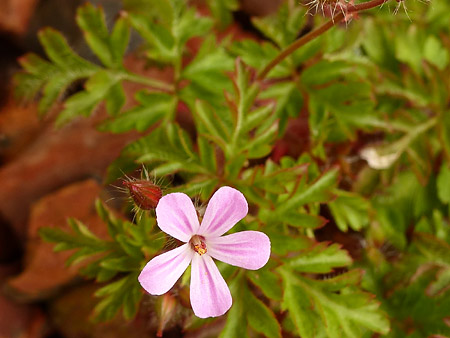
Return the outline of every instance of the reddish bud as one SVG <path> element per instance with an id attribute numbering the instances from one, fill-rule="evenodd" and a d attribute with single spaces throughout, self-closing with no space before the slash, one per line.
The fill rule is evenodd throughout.
<path id="1" fill-rule="evenodd" d="M 123 185 L 127 188 L 131 197 L 136 205 L 141 209 L 146 210 L 150 210 L 156 208 L 157 205 L 162 196 L 162 192 L 159 186 L 156 185 L 147 180 L 134 180 L 126 181 L 128 180 L 123 181 Z"/>

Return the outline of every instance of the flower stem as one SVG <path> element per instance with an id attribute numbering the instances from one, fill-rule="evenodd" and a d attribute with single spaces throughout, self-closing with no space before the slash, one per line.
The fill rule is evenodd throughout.
<path id="1" fill-rule="evenodd" d="M 258 76 L 260 80 L 264 79 L 267 75 L 273 68 L 296 50 L 312 40 L 323 34 L 335 25 L 343 20 L 346 14 L 357 12 L 368 9 L 376 7 L 383 4 L 390 0 L 372 0 L 367 2 L 355 5 L 348 4 L 345 12 L 340 12 L 336 15 L 330 20 L 318 28 L 301 37 L 290 45 L 279 54 L 262 70 Z"/>

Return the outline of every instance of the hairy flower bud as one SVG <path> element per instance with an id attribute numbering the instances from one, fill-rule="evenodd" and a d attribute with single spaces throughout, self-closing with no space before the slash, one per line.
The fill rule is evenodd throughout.
<path id="1" fill-rule="evenodd" d="M 326 17 L 332 18 L 341 11 L 344 16 L 344 21 L 349 22 L 353 18 L 357 18 L 357 12 L 353 13 L 348 9 L 354 6 L 354 0 L 312 0 L 307 4 L 309 7 L 311 12 L 316 13 L 320 12 Z"/>
<path id="2" fill-rule="evenodd" d="M 149 180 L 140 179 L 138 180 L 124 180 L 123 185 L 127 188 L 130 195 L 137 207 L 144 210 L 150 210 L 156 208 L 157 205 L 162 196 L 162 192 L 159 186 L 155 185 Z"/>

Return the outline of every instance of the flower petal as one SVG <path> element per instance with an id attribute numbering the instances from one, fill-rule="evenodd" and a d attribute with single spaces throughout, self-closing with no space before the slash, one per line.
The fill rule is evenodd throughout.
<path id="1" fill-rule="evenodd" d="M 190 263 L 195 252 L 190 248 L 190 244 L 184 244 L 184 245 L 155 257 L 148 262 L 140 274 L 138 279 L 143 288 L 149 293 L 153 295 L 161 295 L 170 290 L 186 269 Z"/>
<path id="2" fill-rule="evenodd" d="M 225 186 L 216 191 L 210 200 L 208 205 L 201 225 L 197 234 L 207 237 L 219 237 L 230 229 L 239 221 L 247 215 L 248 211 L 248 204 L 243 194 L 237 190 L 233 188 Z"/>
<path id="3" fill-rule="evenodd" d="M 206 254 L 202 255 L 195 254 L 192 261 L 191 274 L 190 299 L 193 310 L 196 316 L 202 318 L 222 316 L 232 306 L 232 299 L 230 291 L 225 281 L 221 275 L 217 267 L 210 256 Z"/>
<path id="4" fill-rule="evenodd" d="M 199 227 L 199 224 L 197 214 L 191 199 L 185 194 L 181 193 L 173 193 L 166 195 L 160 199 L 156 209 L 157 222 L 160 229 L 166 233 L 179 240 L 185 242 L 189 241 L 193 234 L 196 234 Z"/>
<path id="5" fill-rule="evenodd" d="M 261 232 L 255 231 L 242 231 L 225 236 L 214 238 L 208 238 L 206 242 L 208 254 L 214 258 L 229 264 L 248 269 L 255 270 L 264 266 L 267 262 L 270 256 L 270 249 L 271 245 L 268 236 Z"/>

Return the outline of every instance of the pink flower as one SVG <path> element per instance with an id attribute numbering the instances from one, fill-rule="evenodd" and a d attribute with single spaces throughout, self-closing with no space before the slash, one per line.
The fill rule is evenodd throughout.
<path id="1" fill-rule="evenodd" d="M 200 226 L 195 208 L 190 198 L 182 193 L 173 193 L 162 197 L 157 206 L 156 211 L 158 225 L 162 231 L 185 243 L 179 247 L 155 257 L 144 267 L 138 279 L 143 288 L 152 295 L 161 295 L 169 291 L 191 263 L 190 301 L 195 315 L 201 318 L 214 317 L 222 315 L 231 307 L 232 299 L 230 291 L 214 262 L 212 258 L 237 266 L 253 270 L 263 267 L 268 261 L 270 254 L 270 240 L 264 233 L 256 231 L 243 231 L 224 236 L 222 235 L 229 230 L 248 213 L 248 206 L 244 196 L 237 190 L 230 187 L 222 187 L 212 196 Z"/>

